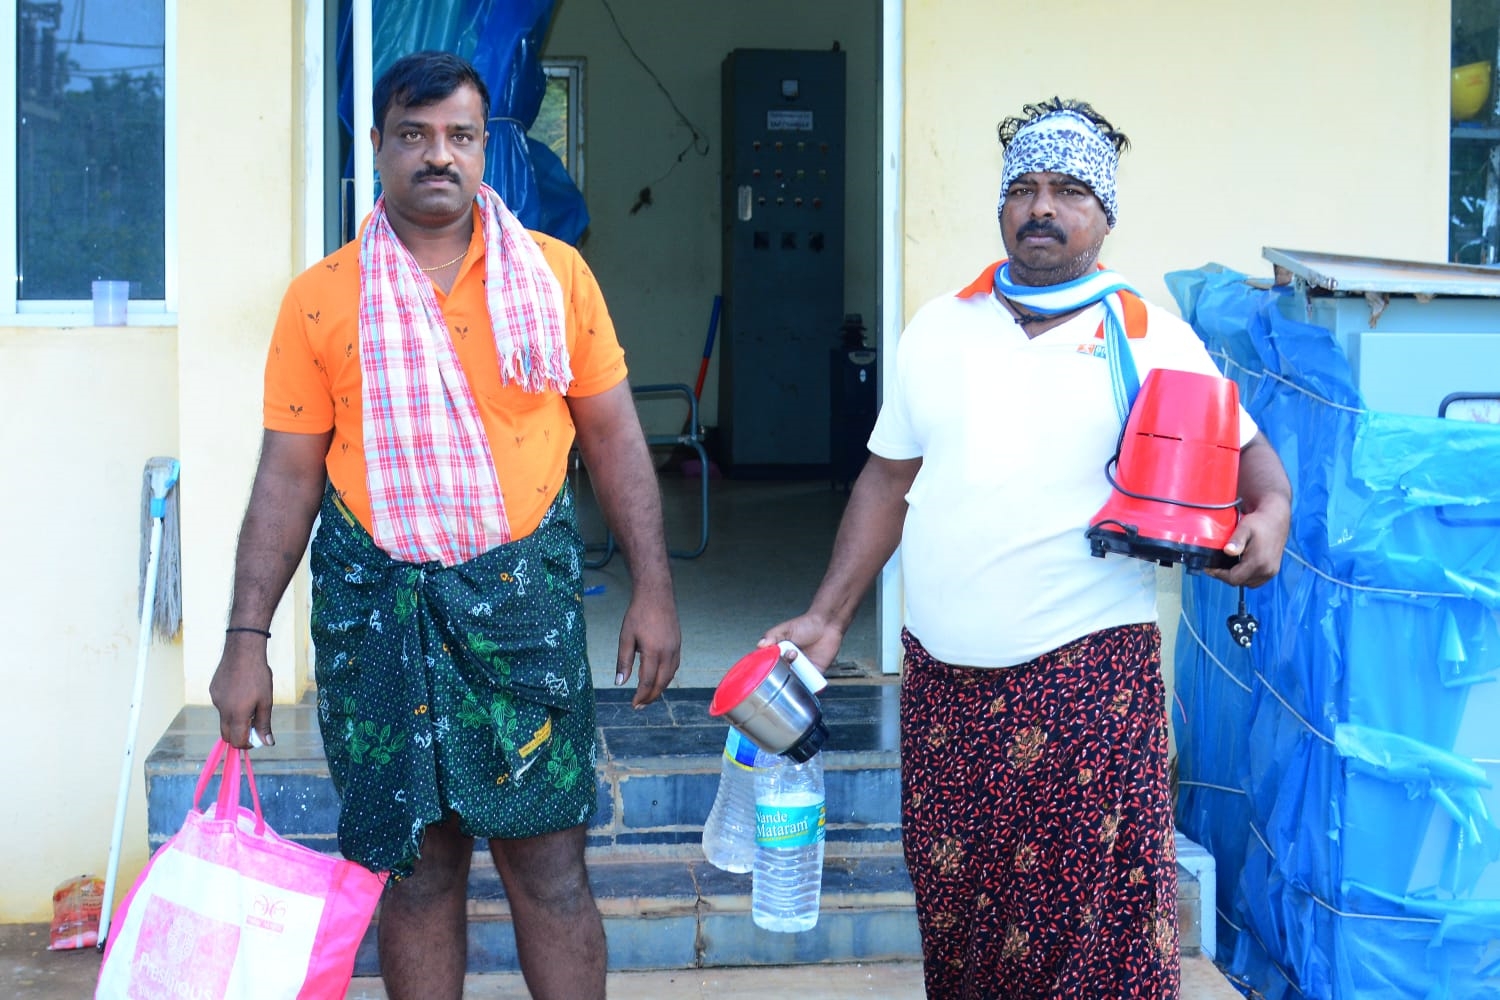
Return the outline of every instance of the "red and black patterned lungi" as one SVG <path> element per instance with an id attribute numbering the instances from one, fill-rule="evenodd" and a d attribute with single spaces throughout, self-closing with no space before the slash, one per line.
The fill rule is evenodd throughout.
<path id="1" fill-rule="evenodd" d="M 1150 623 L 1101 630 L 1017 667 L 990 669 L 951 666 L 935 659 L 904 630 L 905 666 L 900 699 L 903 847 L 915 890 L 928 1000 L 1119 1000 L 1176 998 L 1179 984 L 1175 849 L 1168 781 L 1167 731 L 1158 628 Z"/>

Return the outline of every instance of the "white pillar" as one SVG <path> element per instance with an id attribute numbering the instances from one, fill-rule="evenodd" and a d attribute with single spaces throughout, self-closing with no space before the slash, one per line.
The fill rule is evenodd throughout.
<path id="1" fill-rule="evenodd" d="M 895 370 L 895 346 L 904 321 L 901 239 L 902 206 L 901 191 L 902 123 L 904 96 L 904 0 L 883 0 L 882 16 L 881 129 L 881 305 L 880 368 L 877 389 L 881 397 Z M 879 662 L 882 673 L 897 674 L 901 665 L 900 630 L 903 617 L 903 584 L 898 552 L 883 569 L 877 581 L 877 628 L 879 639 Z"/>

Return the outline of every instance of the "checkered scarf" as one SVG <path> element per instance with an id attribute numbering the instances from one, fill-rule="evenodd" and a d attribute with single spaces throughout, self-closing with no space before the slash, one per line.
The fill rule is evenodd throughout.
<path id="1" fill-rule="evenodd" d="M 415 563 L 437 561 L 449 566 L 471 559 L 512 538 L 490 446 L 470 387 L 452 347 L 449 332 L 431 283 L 389 225 L 382 195 L 361 235 L 359 332 L 362 380 L 363 433 L 374 540 L 392 557 Z M 497 351 L 501 384 L 515 384 L 527 392 L 566 391 L 571 375 L 565 336 L 562 291 L 535 241 L 489 186 L 483 185 L 477 196 L 486 254 L 486 294 Z"/>

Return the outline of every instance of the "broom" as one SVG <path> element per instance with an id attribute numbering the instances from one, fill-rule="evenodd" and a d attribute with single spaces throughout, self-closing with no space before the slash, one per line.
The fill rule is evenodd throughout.
<path id="1" fill-rule="evenodd" d="M 162 521 L 158 570 L 151 619 L 155 636 L 169 642 L 179 633 L 181 622 L 180 535 L 178 493 L 175 487 L 180 475 L 180 463 L 171 457 L 152 457 L 143 471 L 141 500 L 138 614 L 144 618 L 146 608 L 151 538 L 157 518 Z"/>
<path id="2" fill-rule="evenodd" d="M 143 476 L 141 574 L 138 608 L 140 624 L 135 678 L 127 728 L 97 942 L 100 951 L 105 948 L 113 910 L 113 900 L 141 706 L 144 689 L 147 660 L 153 633 L 169 641 L 180 629 L 181 611 L 177 486 L 181 464 L 174 458 L 154 457 L 147 461 Z"/>

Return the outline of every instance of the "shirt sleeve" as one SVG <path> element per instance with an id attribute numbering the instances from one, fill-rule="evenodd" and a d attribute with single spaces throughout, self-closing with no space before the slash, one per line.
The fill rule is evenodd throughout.
<path id="1" fill-rule="evenodd" d="M 603 392 L 622 382 L 628 374 L 624 353 L 598 284 L 590 269 L 576 250 L 558 241 L 555 245 L 565 251 L 565 260 L 554 262 L 554 270 L 565 274 L 564 293 L 567 298 L 570 362 L 573 377 L 567 394 L 571 396 L 592 396 Z"/>
<path id="2" fill-rule="evenodd" d="M 334 427 L 334 412 L 328 365 L 317 354 L 309 341 L 304 311 L 295 284 L 284 295 L 267 355 L 264 378 L 263 421 L 266 429 L 296 433 L 325 433 Z"/>
<path id="3" fill-rule="evenodd" d="M 912 353 L 918 349 L 917 338 L 910 336 L 910 327 L 899 337 L 893 377 L 884 394 L 874 427 L 868 442 L 868 449 L 877 456 L 895 461 L 917 458 L 922 455 L 922 448 L 911 419 L 906 394 L 910 381 L 908 373 Z"/>

